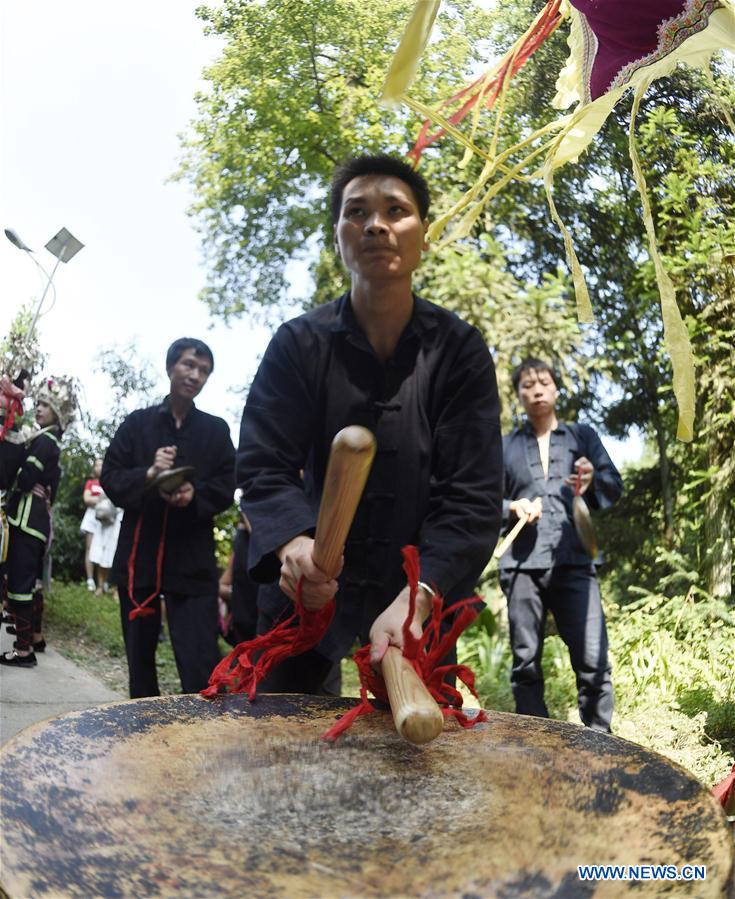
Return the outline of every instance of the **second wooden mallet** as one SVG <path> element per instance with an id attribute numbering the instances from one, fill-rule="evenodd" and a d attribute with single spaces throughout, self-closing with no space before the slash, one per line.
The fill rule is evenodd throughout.
<path id="1" fill-rule="evenodd" d="M 375 438 L 368 429 L 355 425 L 344 428 L 335 436 L 331 448 L 317 524 L 313 552 L 314 563 L 328 576 L 334 577 L 338 572 L 346 538 L 353 521 L 375 454 Z M 443 713 L 409 662 L 397 647 L 389 647 L 382 661 L 382 673 L 385 681 L 395 725 L 400 735 L 413 744 L 426 743 L 438 736 L 443 727 Z"/>

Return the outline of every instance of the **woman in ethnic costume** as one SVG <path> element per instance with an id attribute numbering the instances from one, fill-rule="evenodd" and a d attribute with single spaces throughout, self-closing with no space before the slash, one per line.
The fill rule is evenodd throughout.
<path id="1" fill-rule="evenodd" d="M 70 385 L 62 381 L 49 379 L 36 394 L 35 421 L 40 429 L 25 447 L 25 453 L 9 493 L 7 509 L 10 528 L 8 557 L 6 566 L 8 606 L 14 621 L 15 642 L 13 651 L 0 654 L 0 664 L 21 667 L 34 667 L 37 663 L 36 652 L 46 648 L 42 633 L 43 593 L 34 587 L 41 574 L 43 560 L 51 534 L 51 507 L 60 479 L 59 457 L 61 437 L 71 418 L 74 401 Z"/>

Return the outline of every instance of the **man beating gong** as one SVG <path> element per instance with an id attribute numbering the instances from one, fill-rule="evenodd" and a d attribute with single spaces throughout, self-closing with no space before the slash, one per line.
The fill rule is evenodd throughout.
<path id="1" fill-rule="evenodd" d="M 400 549 L 409 543 L 419 548 L 421 580 L 412 628 L 418 636 L 436 590 L 449 602 L 470 596 L 495 544 L 500 526 L 503 470 L 498 395 L 492 359 L 478 330 L 448 311 L 412 293 L 412 277 L 425 251 L 429 194 L 425 179 L 400 159 L 381 155 L 353 158 L 335 171 L 330 195 L 335 247 L 350 276 L 350 289 L 339 298 L 282 325 L 270 343 L 253 382 L 243 414 L 237 462 L 237 481 L 243 492 L 242 506 L 253 528 L 248 560 L 251 577 L 263 585 L 258 594 L 258 633 L 265 633 L 288 611 L 302 577 L 302 601 L 307 610 L 321 609 L 339 592 L 335 616 L 327 632 L 315 648 L 283 662 L 259 685 L 262 692 L 327 693 L 325 683 L 335 663 L 347 654 L 356 638 L 372 645 L 372 662 L 377 665 L 389 645 L 402 646 L 401 630 L 407 616 L 409 595 Z M 332 438 L 348 425 L 363 425 L 375 435 L 378 451 L 345 547 L 342 574 L 330 578 L 313 560 L 313 538 Z"/>

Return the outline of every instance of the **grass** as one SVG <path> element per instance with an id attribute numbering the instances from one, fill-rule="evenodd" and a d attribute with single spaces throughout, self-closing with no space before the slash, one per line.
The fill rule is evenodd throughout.
<path id="1" fill-rule="evenodd" d="M 64 655 L 95 676 L 110 688 L 124 695 L 128 695 L 128 673 L 121 627 L 119 604 L 111 593 L 96 598 L 84 585 L 54 583 L 52 590 L 46 597 L 44 616 L 44 630 L 46 638 Z M 181 692 L 179 680 L 170 640 L 159 644 L 156 656 L 160 693 L 166 695 Z"/>

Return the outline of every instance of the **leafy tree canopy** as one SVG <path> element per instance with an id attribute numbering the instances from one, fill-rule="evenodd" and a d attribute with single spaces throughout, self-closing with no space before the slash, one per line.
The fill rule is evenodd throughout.
<path id="1" fill-rule="evenodd" d="M 266 309 L 284 302 L 287 290 L 286 264 L 312 250 L 326 226 L 324 197 L 331 172 L 337 162 L 356 153 L 378 151 L 407 152 L 409 138 L 419 123 L 403 109 L 385 109 L 376 102 L 393 51 L 412 7 L 412 0 L 320 0 L 319 4 L 293 0 L 226 0 L 222 8 L 197 10 L 209 30 L 227 41 L 220 59 L 205 72 L 211 89 L 197 96 L 198 117 L 185 144 L 185 154 L 179 177 L 191 182 L 197 199 L 191 209 L 203 237 L 209 279 L 202 296 L 212 312 L 225 317 Z M 420 82 L 427 96 L 438 96 L 480 64 L 483 36 L 489 33 L 490 19 L 469 0 L 447 0 L 439 19 L 440 35 L 423 60 Z"/>

